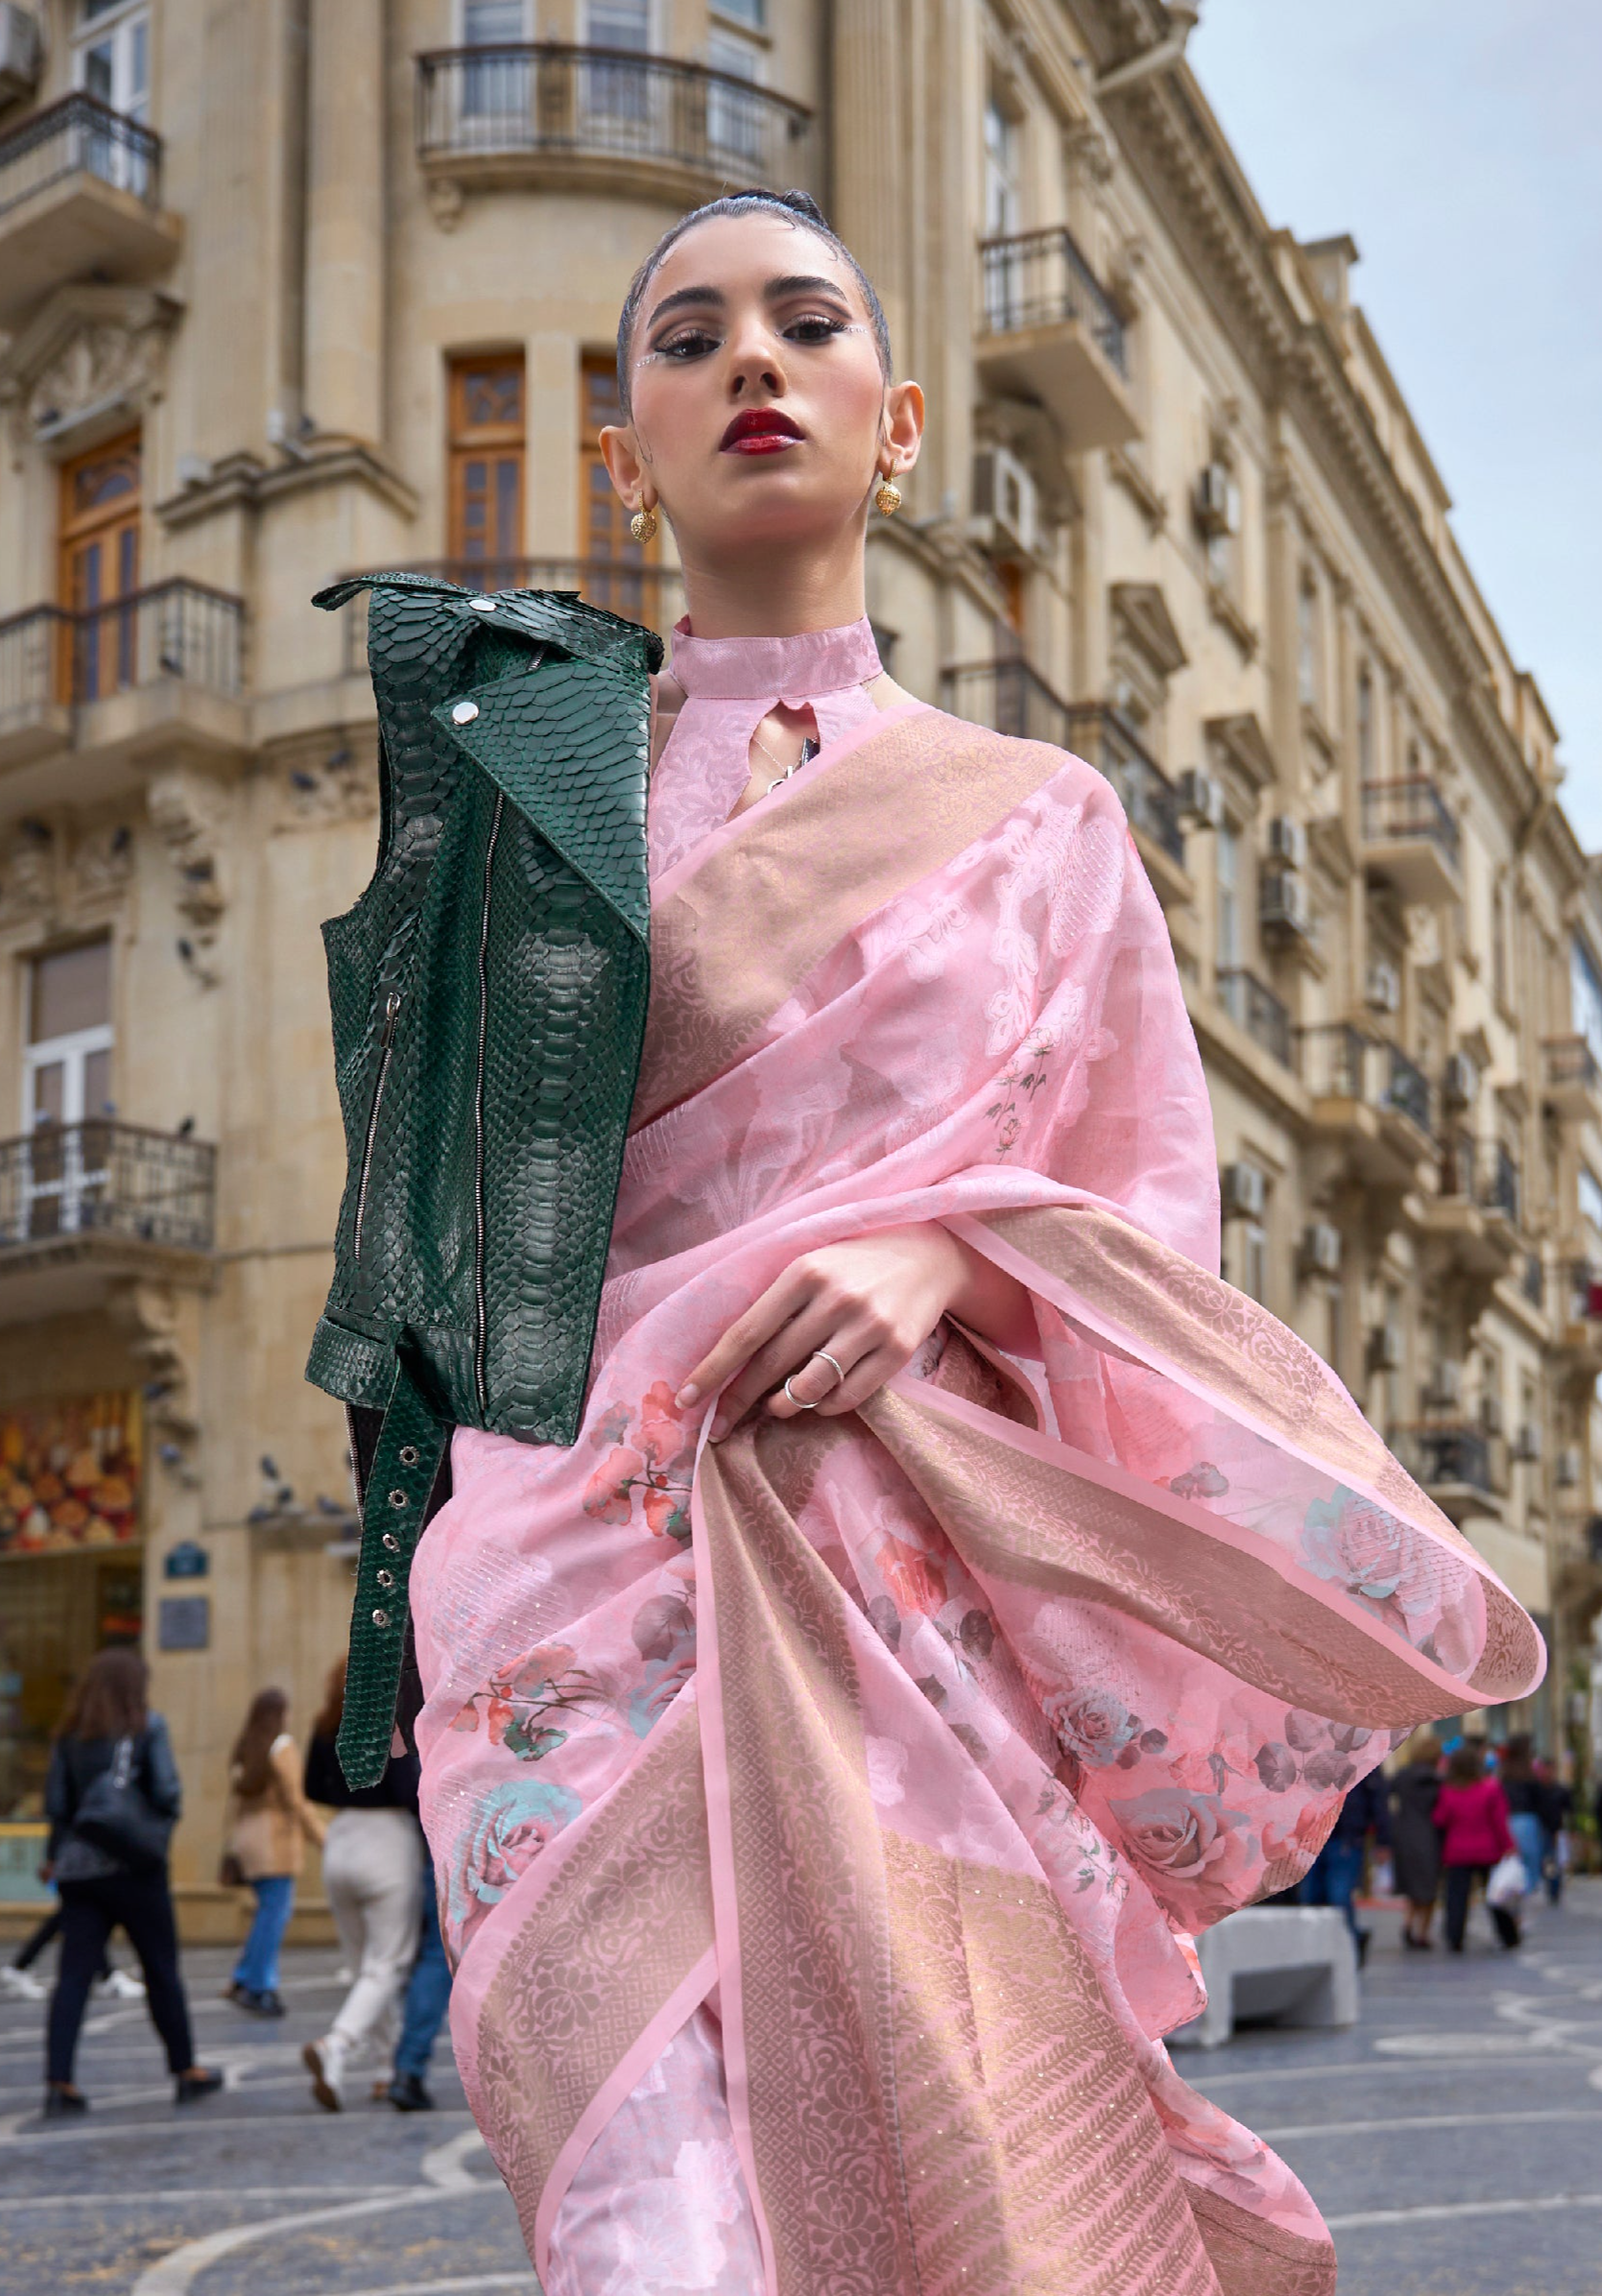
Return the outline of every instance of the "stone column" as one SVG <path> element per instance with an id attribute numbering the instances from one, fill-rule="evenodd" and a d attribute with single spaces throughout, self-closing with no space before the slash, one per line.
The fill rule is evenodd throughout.
<path id="1" fill-rule="evenodd" d="M 384 222 L 384 51 L 382 0 L 311 0 L 306 254 L 304 405 L 319 432 L 372 442 L 383 435 Z"/>
<path id="2" fill-rule="evenodd" d="M 829 221 L 862 264 L 880 297 L 896 343 L 904 339 L 907 317 L 906 220 L 910 191 L 903 74 L 905 58 L 901 10 L 891 0 L 835 0 L 833 30 Z"/>

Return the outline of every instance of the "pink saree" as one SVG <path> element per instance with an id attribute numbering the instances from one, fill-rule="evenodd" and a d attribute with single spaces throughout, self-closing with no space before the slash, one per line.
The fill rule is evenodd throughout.
<path id="1" fill-rule="evenodd" d="M 1530 1619 L 1390 1456 L 1328 1369 L 1296 1335 L 1218 1279 L 1215 1157 L 1207 1094 L 1161 918 L 1109 785 L 1080 760 L 909 706 L 854 728 L 754 810 L 699 839 L 655 884 L 653 1008 L 583 1431 L 571 1451 L 458 1432 L 454 1497 L 424 1537 L 412 1580 L 423 1680 L 424 1808 L 457 1973 L 452 2033 L 475 2115 L 514 2197 L 547 2296 L 1327 2296 L 1334 2252 L 1309 2196 L 1270 2150 L 1179 2078 L 1160 2038 L 1203 2006 L 1193 1934 L 1305 1871 L 1351 1785 L 1419 1722 L 1527 1692 L 1544 1662 Z M 715 1338 L 801 1252 L 883 1226 L 942 1220 L 1029 1287 L 1039 1358 L 1015 1362 L 948 1327 L 860 1416 L 746 1425 L 717 1447 L 673 1396 Z"/>

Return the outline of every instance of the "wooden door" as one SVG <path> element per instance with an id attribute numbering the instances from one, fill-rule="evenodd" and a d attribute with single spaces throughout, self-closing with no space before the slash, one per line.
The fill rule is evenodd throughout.
<path id="1" fill-rule="evenodd" d="M 65 464 L 60 474 L 59 602 L 77 618 L 62 666 L 63 699 L 88 703 L 137 682 L 137 594 L 139 578 L 142 465 L 140 434 L 134 430 Z"/>
<path id="2" fill-rule="evenodd" d="M 581 378 L 581 424 L 579 445 L 581 553 L 585 562 L 583 588 L 588 601 L 633 620 L 654 621 L 657 594 L 654 569 L 658 565 L 659 536 L 643 545 L 632 535 L 629 510 L 615 492 L 600 452 L 599 430 L 623 422 L 613 356 L 594 352 L 584 357 Z"/>
<path id="3" fill-rule="evenodd" d="M 464 579 L 480 582 L 486 588 L 515 586 L 522 579 L 525 436 L 524 361 L 521 353 L 512 352 L 454 359 L 449 374 L 449 557 Z"/>

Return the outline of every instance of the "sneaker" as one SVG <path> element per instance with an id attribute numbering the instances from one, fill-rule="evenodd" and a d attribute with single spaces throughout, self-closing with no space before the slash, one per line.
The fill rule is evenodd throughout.
<path id="1" fill-rule="evenodd" d="M 108 1976 L 99 1981 L 97 1990 L 105 1997 L 128 2000 L 142 2000 L 146 1995 L 145 1985 L 140 1979 L 118 1968 L 113 1968 Z"/>
<path id="2" fill-rule="evenodd" d="M 434 2110 L 434 2100 L 420 2077 L 414 2074 L 396 2074 L 388 2086 L 385 2093 L 390 2103 L 398 2111 L 405 2113 Z"/>
<path id="3" fill-rule="evenodd" d="M 47 1992 L 45 1985 L 29 1972 L 10 1965 L 0 1966 L 0 1988 L 15 1998 L 36 2001 L 45 1999 Z"/>
<path id="4" fill-rule="evenodd" d="M 219 2092 L 224 2087 L 224 2074 L 220 2069 L 195 2067 L 175 2078 L 175 2098 L 180 2106 Z"/>
<path id="5" fill-rule="evenodd" d="M 283 2018 L 287 2011 L 277 1990 L 268 1989 L 259 1995 L 254 2005 L 255 2014 L 271 2019 Z"/>
<path id="6" fill-rule="evenodd" d="M 89 2110 L 89 2100 L 72 2085 L 52 2083 L 47 2086 L 41 2115 L 46 2121 L 80 2117 Z"/>
<path id="7" fill-rule="evenodd" d="M 327 2112 L 340 2112 L 345 2108 L 342 2086 L 345 2050 L 344 2045 L 334 2035 L 318 2042 L 306 2043 L 301 2051 L 302 2063 L 311 2074 L 314 2099 Z"/>

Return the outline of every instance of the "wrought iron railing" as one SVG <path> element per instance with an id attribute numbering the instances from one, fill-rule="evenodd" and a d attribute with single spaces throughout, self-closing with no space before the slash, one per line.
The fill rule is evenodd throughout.
<path id="1" fill-rule="evenodd" d="M 1448 809 L 1435 782 L 1425 776 L 1413 776 L 1364 783 L 1361 792 L 1361 820 L 1363 840 L 1374 843 L 1418 841 L 1433 843 L 1455 870 L 1460 862 L 1461 835 L 1458 821 Z"/>
<path id="2" fill-rule="evenodd" d="M 1522 1295 L 1529 1303 L 1538 1309 L 1543 1307 L 1545 1296 L 1545 1273 L 1543 1260 L 1540 1252 L 1532 1251 L 1525 1255 L 1521 1282 Z"/>
<path id="3" fill-rule="evenodd" d="M 1423 1133 L 1430 1131 L 1433 1094 L 1427 1076 L 1393 1041 L 1348 1022 L 1307 1026 L 1297 1031 L 1299 1068 L 1308 1090 L 1316 1096 L 1357 1100 L 1382 1112 L 1404 1115 Z"/>
<path id="4" fill-rule="evenodd" d="M 1271 989 L 1248 969 L 1233 968 L 1219 970 L 1216 976 L 1218 999 L 1232 1019 L 1247 1032 L 1256 1043 L 1286 1068 L 1292 1065 L 1292 1031 L 1288 1008 Z"/>
<path id="5" fill-rule="evenodd" d="M 812 114 L 806 107 L 733 74 L 681 60 L 601 47 L 519 42 L 424 52 L 417 58 L 416 132 L 418 155 L 424 159 L 512 156 L 603 157 L 673 166 L 715 179 L 783 184 L 807 180 L 811 160 Z"/>
<path id="6" fill-rule="evenodd" d="M 1386 1439 L 1390 1447 L 1418 1483 L 1428 1492 L 1447 1487 L 1463 1487 L 1489 1495 L 1494 1489 L 1492 1449 L 1494 1439 L 1484 1429 L 1468 1422 L 1413 1424 L 1390 1429 Z"/>
<path id="7" fill-rule="evenodd" d="M 45 605 L 0 622 L 0 731 L 50 703 L 87 704 L 118 692 L 174 678 L 228 696 L 242 691 L 244 606 L 240 598 L 178 577 L 79 613 Z"/>
<path id="8" fill-rule="evenodd" d="M 155 207 L 160 203 L 161 138 L 147 127 L 80 91 L 50 105 L 0 138 L 0 213 L 72 174 L 87 173 Z"/>
<path id="9" fill-rule="evenodd" d="M 1002 657 L 992 659 L 949 666 L 943 674 L 943 702 L 949 713 L 1011 736 L 1067 747 L 1070 714 L 1069 706 L 1040 674 L 1023 657 Z"/>
<path id="10" fill-rule="evenodd" d="M 1500 1140 L 1477 1141 L 1466 1133 L 1448 1136 L 1442 1147 L 1441 1194 L 1466 1200 L 1482 1208 L 1497 1212 L 1517 1226 L 1519 1220 L 1521 1193 L 1519 1166 L 1510 1151 Z"/>
<path id="11" fill-rule="evenodd" d="M 1101 705 L 1075 705 L 1069 708 L 1065 746 L 1102 772 L 1116 791 L 1132 825 L 1148 835 L 1170 858 L 1184 865 L 1185 849 L 1177 791 L 1119 710 Z"/>
<path id="12" fill-rule="evenodd" d="M 623 559 L 560 560 L 518 559 L 410 562 L 405 567 L 385 569 L 433 577 L 485 592 L 519 588 L 578 594 L 584 601 L 667 636 L 683 610 L 682 579 L 678 569 Z M 365 671 L 368 618 L 368 592 L 359 591 L 342 614 L 346 634 L 346 666 L 348 673 Z"/>
<path id="13" fill-rule="evenodd" d="M 1029 232 L 987 239 L 980 243 L 981 289 L 980 333 L 989 337 L 1075 321 L 1084 325 L 1119 375 L 1128 375 L 1125 324 L 1065 225 Z"/>
<path id="14" fill-rule="evenodd" d="M 96 1118 L 73 1125 L 42 1125 L 30 1136 L 0 1142 L 0 1256 L 66 1237 L 103 1236 L 198 1252 L 211 1250 L 214 1231 L 215 1149 L 205 1142 Z"/>

